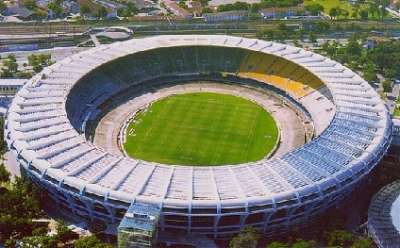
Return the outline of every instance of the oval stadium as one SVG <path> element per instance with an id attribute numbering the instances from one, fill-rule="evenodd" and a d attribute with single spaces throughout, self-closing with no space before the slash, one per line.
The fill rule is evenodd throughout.
<path id="1" fill-rule="evenodd" d="M 240 232 L 245 226 L 253 226 L 267 234 L 302 225 L 323 213 L 328 208 L 338 204 L 355 189 L 386 152 L 390 144 L 392 124 L 388 110 L 378 94 L 365 80 L 344 66 L 325 57 L 303 49 L 273 42 L 219 35 L 177 35 L 135 39 L 94 48 L 74 55 L 49 66 L 25 84 L 15 97 L 6 115 L 5 136 L 25 175 L 43 189 L 59 208 L 75 216 L 91 221 L 103 221 L 109 226 L 118 226 L 130 206 L 137 204 L 154 206 L 161 212 L 157 228 L 163 232 L 198 233 L 217 239 L 231 236 Z M 124 156 L 119 148 L 123 133 L 122 126 L 137 110 L 165 96 L 183 92 L 190 91 L 226 91 L 255 101 L 273 113 L 280 129 L 280 137 L 274 154 L 258 161 L 233 165 L 211 166 L 171 166 Z M 291 126 L 285 122 L 289 117 L 279 115 L 279 109 L 271 110 L 279 104 L 293 110 L 298 124 Z M 275 102 L 267 104 L 262 95 L 272 95 Z"/>

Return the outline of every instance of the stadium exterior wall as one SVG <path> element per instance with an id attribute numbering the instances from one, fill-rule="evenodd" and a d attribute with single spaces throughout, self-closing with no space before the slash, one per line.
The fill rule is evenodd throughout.
<path id="1" fill-rule="evenodd" d="M 130 205 L 134 203 L 154 205 L 161 209 L 160 230 L 205 234 L 217 239 L 239 233 L 244 226 L 254 226 L 264 233 L 270 233 L 305 223 L 321 214 L 329 207 L 340 203 L 373 168 L 387 151 L 391 138 L 391 122 L 387 108 L 373 89 L 360 77 L 341 65 L 319 55 L 300 49 L 275 43 L 227 36 L 162 36 L 124 42 L 87 51 L 57 63 L 30 80 L 16 96 L 6 116 L 5 135 L 10 148 L 28 177 L 43 189 L 59 208 L 89 221 L 101 220 L 109 224 L 119 223 Z M 121 158 L 89 143 L 74 128 L 75 117 L 64 106 L 80 99 L 72 89 L 78 83 L 86 87 L 83 78 L 99 67 L 123 57 L 160 47 L 173 48 L 196 46 L 215 47 L 213 57 L 218 58 L 219 47 L 227 47 L 252 52 L 271 54 L 305 68 L 323 81 L 333 98 L 327 100 L 335 105 L 335 111 L 330 121 L 316 138 L 304 146 L 278 158 L 232 166 L 206 167 L 170 166 L 127 158 Z M 87 88 L 93 95 L 78 105 L 82 108 L 95 106 L 82 119 L 89 118 L 95 109 L 107 100 L 110 96 L 91 104 L 103 96 L 92 88 Z M 298 99 L 306 108 L 317 105 L 311 93 Z M 204 73 L 204 71 L 179 72 L 182 60 L 170 75 L 179 76 Z M 119 89 L 126 89 L 126 85 L 119 87 L 120 81 L 103 81 Z M 233 71 L 220 70 L 216 73 L 240 76 Z M 321 112 L 329 118 L 331 113 L 328 109 Z M 203 62 L 198 62 L 195 68 L 200 68 Z M 140 64 L 134 71 L 146 67 Z M 160 68 L 154 64 L 154 71 Z M 104 79 L 110 75 L 100 75 Z M 247 63 L 242 60 L 239 64 Z"/>

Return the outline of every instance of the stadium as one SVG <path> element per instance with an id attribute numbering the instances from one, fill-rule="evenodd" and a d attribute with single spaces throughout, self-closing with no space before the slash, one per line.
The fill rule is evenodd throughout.
<path id="1" fill-rule="evenodd" d="M 160 210 L 158 229 L 163 232 L 200 233 L 216 239 L 238 234 L 245 226 L 254 226 L 265 234 L 303 225 L 346 198 L 374 167 L 390 146 L 392 125 L 387 107 L 372 87 L 362 78 L 342 65 L 325 57 L 303 49 L 282 44 L 246 38 L 214 35 L 176 35 L 137 39 L 94 48 L 57 62 L 34 77 L 17 93 L 6 115 L 5 138 L 27 177 L 41 187 L 60 209 L 90 221 L 101 221 L 110 226 L 119 224 L 128 208 L 135 204 L 155 206 Z M 228 91 L 263 104 L 263 96 L 270 96 L 296 113 L 301 124 L 292 127 L 284 121 L 288 118 L 276 116 L 281 136 L 274 154 L 258 161 L 222 166 L 173 166 L 126 157 L 119 149 L 121 137 L 121 121 L 127 120 L 135 111 L 160 98 L 188 90 L 197 91 Z M 289 131 L 299 127 L 303 131 L 299 137 Z M 276 102 L 266 107 L 277 106 Z M 129 111 L 112 111 L 116 109 Z"/>

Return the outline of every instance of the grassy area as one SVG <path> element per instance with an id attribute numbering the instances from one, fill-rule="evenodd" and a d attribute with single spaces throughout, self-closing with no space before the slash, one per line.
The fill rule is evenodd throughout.
<path id="1" fill-rule="evenodd" d="M 396 116 L 400 116 L 400 109 L 396 108 L 393 115 Z"/>
<path id="2" fill-rule="evenodd" d="M 337 7 L 339 6 L 341 9 L 346 10 L 349 12 L 349 16 L 346 18 L 351 19 L 352 19 L 353 10 L 353 6 L 351 5 L 349 1 L 333 0 L 305 0 L 304 3 L 309 5 L 312 4 L 319 4 L 323 6 L 324 8 L 324 13 L 329 14 L 329 12 L 332 8 Z M 366 2 L 360 4 L 360 10 L 365 9 L 363 10 L 368 10 L 370 5 Z M 379 19 L 379 16 L 376 12 L 373 18 L 369 12 L 368 17 L 368 18 L 375 19 Z M 384 19 L 386 19 L 390 17 L 389 13 Z M 345 17 L 341 16 L 340 15 L 339 19 L 343 19 Z"/>
<path id="3" fill-rule="evenodd" d="M 307 0 L 303 2 L 308 5 L 313 4 L 319 4 L 323 6 L 324 8 L 324 12 L 328 14 L 331 8 L 338 7 L 338 6 L 342 9 L 349 11 L 350 15 L 348 16 L 350 17 L 352 13 L 352 8 L 349 2 L 348 1 L 332 0 Z"/>
<path id="4" fill-rule="evenodd" d="M 276 144 L 278 136 L 278 128 L 272 116 L 260 106 L 245 99 L 229 95 L 210 93 L 191 93 L 189 94 L 175 95 L 158 101 L 152 104 L 148 109 L 144 110 L 134 118 L 128 126 L 126 143 L 124 145 L 126 152 L 132 157 L 145 160 L 169 164 L 194 165 L 213 165 L 234 164 L 259 160 L 266 156 Z"/>

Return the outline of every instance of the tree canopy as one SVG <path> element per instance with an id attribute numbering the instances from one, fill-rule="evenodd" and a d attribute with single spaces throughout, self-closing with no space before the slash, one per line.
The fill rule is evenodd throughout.
<path id="1" fill-rule="evenodd" d="M 255 227 L 249 226 L 250 227 L 245 227 L 242 232 L 242 233 L 232 239 L 229 246 L 231 248 L 257 248 L 258 241 L 261 237 L 258 231 Z"/>

